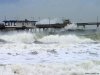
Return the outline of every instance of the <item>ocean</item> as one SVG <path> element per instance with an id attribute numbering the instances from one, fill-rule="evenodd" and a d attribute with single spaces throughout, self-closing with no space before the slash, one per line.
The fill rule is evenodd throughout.
<path id="1" fill-rule="evenodd" d="M 0 32 L 0 71 L 0 75 L 100 75 L 100 30 L 91 29 L 81 30 L 80 29 L 76 30 L 63 30 L 65 29 L 51 30 L 52 31 L 51 33 L 49 28 L 49 31 L 38 31 L 38 29 L 36 33 L 34 30 L 33 32 L 27 31 L 14 31 L 4 32 Z"/>

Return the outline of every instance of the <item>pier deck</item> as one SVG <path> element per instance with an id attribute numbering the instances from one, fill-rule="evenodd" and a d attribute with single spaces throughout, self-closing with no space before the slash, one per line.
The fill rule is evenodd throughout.
<path id="1" fill-rule="evenodd" d="M 88 22 L 86 23 L 77 23 L 76 22 L 77 26 L 81 26 L 85 27 L 87 25 L 96 25 L 98 28 L 100 24 L 100 22 Z"/>

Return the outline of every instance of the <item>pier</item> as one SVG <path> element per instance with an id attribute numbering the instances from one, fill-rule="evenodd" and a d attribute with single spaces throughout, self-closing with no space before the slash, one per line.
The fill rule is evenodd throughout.
<path id="1" fill-rule="evenodd" d="M 57 29 L 63 28 L 72 22 L 69 21 L 71 20 L 64 20 L 63 23 L 59 23 L 51 24 L 52 23 L 46 24 L 36 24 L 37 21 L 31 21 L 26 19 L 24 20 L 4 20 L 2 24 L 0 24 L 0 30 L 32 30 L 36 29 L 34 30 L 38 29 L 42 30 L 41 29 L 43 30 L 46 29 L 46 30 L 50 28 Z"/>
<path id="2" fill-rule="evenodd" d="M 85 23 L 86 22 L 82 23 L 76 23 L 77 27 L 82 26 L 85 28 L 88 24 L 89 26 L 92 25 L 99 27 L 100 23 L 100 22 L 89 22 Z"/>
<path id="3" fill-rule="evenodd" d="M 49 22 L 48 24 L 40 24 L 36 23 L 39 21 L 31 21 L 26 19 L 24 20 L 4 20 L 3 23 L 0 23 L 0 30 L 5 30 L 3 31 L 10 30 L 34 30 L 38 29 L 39 31 L 42 30 L 55 29 L 60 29 L 65 27 L 71 24 L 71 22 L 68 18 L 67 20 L 63 20 L 63 22 L 61 23 L 55 23 L 53 24 Z M 78 26 L 77 27 L 83 26 L 83 28 L 86 28 L 86 26 L 95 26 L 99 27 L 100 23 L 100 22 L 96 21 L 98 22 L 88 22 L 78 23 L 74 23 Z"/>

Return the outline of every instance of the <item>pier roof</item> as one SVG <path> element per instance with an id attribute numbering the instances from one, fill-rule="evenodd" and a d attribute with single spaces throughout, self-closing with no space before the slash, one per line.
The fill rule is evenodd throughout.
<path id="1" fill-rule="evenodd" d="M 5 20 L 2 22 L 38 22 L 36 21 L 31 21 L 26 19 L 24 20 Z"/>

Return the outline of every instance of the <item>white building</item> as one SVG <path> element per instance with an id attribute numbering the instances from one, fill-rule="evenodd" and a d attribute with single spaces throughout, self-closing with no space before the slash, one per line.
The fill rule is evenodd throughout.
<path id="1" fill-rule="evenodd" d="M 26 19 L 24 20 L 6 20 L 2 22 L 4 22 L 4 26 L 7 27 L 12 27 L 19 28 L 26 27 L 27 28 L 34 27 L 37 21 L 30 21 Z"/>

